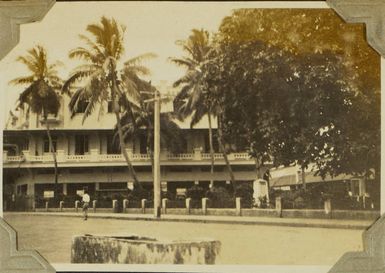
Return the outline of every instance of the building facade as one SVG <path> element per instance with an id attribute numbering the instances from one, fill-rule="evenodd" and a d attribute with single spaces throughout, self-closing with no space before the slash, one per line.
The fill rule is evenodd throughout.
<path id="1" fill-rule="evenodd" d="M 58 167 L 58 193 L 66 195 L 74 195 L 86 188 L 91 194 L 125 191 L 133 187 L 133 180 L 127 172 L 127 164 L 113 140 L 115 121 L 115 115 L 109 111 L 109 104 L 102 107 L 107 110 L 101 114 L 98 108 L 82 123 L 84 106 L 72 118 L 68 107 L 69 97 L 63 96 L 60 111 L 56 116 L 49 116 L 48 120 L 52 136 L 53 147 L 56 152 Z M 10 117 L 4 130 L 3 147 L 3 167 L 4 193 L 31 196 L 46 197 L 53 194 L 54 184 L 54 163 L 44 121 L 40 115 L 20 111 L 17 117 Z M 175 194 L 183 192 L 193 185 L 199 185 L 205 188 L 209 188 L 210 172 L 210 156 L 208 144 L 208 132 L 207 121 L 203 119 L 198 125 L 191 129 L 188 121 L 178 123 L 183 131 L 184 140 L 182 149 L 176 153 L 172 153 L 166 149 L 162 149 L 160 157 L 161 171 L 161 189 Z M 153 184 L 151 158 L 147 153 L 144 132 L 125 144 L 126 148 L 139 180 L 145 189 L 152 190 Z M 228 155 L 235 177 L 237 181 L 254 181 L 256 177 L 255 164 L 246 151 L 237 151 Z M 230 180 L 223 157 L 215 144 L 215 172 L 213 177 L 215 185 L 227 187 Z"/>

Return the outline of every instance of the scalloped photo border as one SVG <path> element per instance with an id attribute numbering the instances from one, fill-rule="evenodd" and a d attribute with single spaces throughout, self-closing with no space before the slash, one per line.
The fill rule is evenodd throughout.
<path id="1" fill-rule="evenodd" d="M 218 272 L 233 272 L 237 271 L 246 272 L 328 272 L 333 273 L 352 272 L 385 272 L 385 217 L 383 216 L 363 233 L 363 251 L 347 253 L 332 267 L 326 266 L 208 266 L 152 265 L 134 265 L 129 267 L 122 265 L 90 265 L 58 264 L 50 265 L 36 250 L 18 251 L 17 246 L 17 235 L 15 230 L 4 220 L 0 217 L 0 271 L 8 273 L 31 272 L 35 273 L 66 272 L 84 271 L 91 272 Z M 266 7 L 283 8 L 333 8 L 347 23 L 365 23 L 368 44 L 374 48 L 381 56 L 381 86 L 384 91 L 385 81 L 384 69 L 385 65 L 385 0 L 328 0 L 324 1 L 269 1 L 239 2 L 236 6 L 243 7 L 268 8 Z M 9 0 L 0 2 L 0 60 L 19 42 L 20 32 L 20 25 L 38 21 L 41 21 L 55 3 L 55 0 Z M 381 198 L 381 215 L 385 209 L 385 198 Z M 381 163 L 385 158 L 385 149 L 383 144 L 381 150 Z M 381 97 L 381 114 L 384 115 L 384 98 Z M 385 184 L 381 183 L 381 196 L 385 196 Z M 1 193 L 0 198 L 0 216 L 2 216 L 2 197 Z M 385 124 L 384 119 L 381 119 L 381 129 Z M 4 124 L 4 117 L 1 117 L 1 124 Z M 381 173 L 381 182 L 385 178 Z M 0 183 L 0 192 L 2 192 L 2 183 Z"/>

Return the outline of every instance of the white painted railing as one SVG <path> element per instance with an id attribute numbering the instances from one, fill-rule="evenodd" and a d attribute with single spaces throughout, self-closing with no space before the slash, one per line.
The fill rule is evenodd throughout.
<path id="1" fill-rule="evenodd" d="M 7 156 L 7 161 L 10 162 L 19 162 L 23 160 L 23 156 Z"/>
<path id="2" fill-rule="evenodd" d="M 194 154 L 190 153 L 184 153 L 182 154 L 169 154 L 167 155 L 167 159 L 172 160 L 189 160 L 193 159 Z"/>
<path id="3" fill-rule="evenodd" d="M 101 154 L 97 156 L 100 161 L 120 161 L 124 160 L 123 156 L 120 154 Z"/>
<path id="4" fill-rule="evenodd" d="M 58 162 L 119 162 L 124 161 L 124 157 L 120 154 L 98 154 L 76 155 L 69 155 L 59 154 L 58 157 Z M 20 156 L 7 156 L 4 160 L 5 163 L 20 162 L 26 161 L 27 162 L 53 162 L 52 154 L 44 154 L 46 155 L 30 156 L 32 155 Z M 190 160 L 198 160 L 194 157 L 194 153 L 182 153 L 180 154 L 167 154 L 165 160 L 179 160 L 183 161 Z M 152 158 L 147 154 L 129 154 L 132 161 L 137 162 L 144 161 L 148 161 Z M 229 160 L 249 160 L 250 158 L 249 153 L 233 153 L 229 155 Z M 200 158 L 203 160 L 210 160 L 210 153 L 202 153 Z M 223 159 L 223 153 L 214 153 L 214 159 Z"/>
<path id="5" fill-rule="evenodd" d="M 76 162 L 83 161 L 90 161 L 91 158 L 90 155 L 67 155 L 67 161 L 78 161 Z"/>
<path id="6" fill-rule="evenodd" d="M 136 160 L 150 160 L 150 156 L 147 154 L 132 154 L 131 158 L 135 161 Z"/>
<path id="7" fill-rule="evenodd" d="M 211 154 L 209 153 L 202 153 L 202 159 L 209 160 L 207 159 L 211 159 Z M 214 153 L 214 159 L 223 159 L 223 154 L 221 153 Z"/>
<path id="8" fill-rule="evenodd" d="M 245 152 L 247 153 L 233 153 L 234 157 L 234 159 L 238 160 L 241 159 L 250 159 L 250 157 L 249 153 Z"/>

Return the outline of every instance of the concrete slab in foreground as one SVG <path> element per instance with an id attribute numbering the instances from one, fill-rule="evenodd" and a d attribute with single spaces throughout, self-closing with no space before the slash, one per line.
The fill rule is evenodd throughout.
<path id="1" fill-rule="evenodd" d="M 99 236 L 86 235 L 82 236 L 74 236 L 71 251 L 71 263 L 99 263 L 122 264 L 214 264 L 219 253 L 221 244 L 219 241 L 207 239 L 203 240 L 187 241 L 158 241 L 153 238 L 141 237 L 133 235 L 131 236 Z"/>

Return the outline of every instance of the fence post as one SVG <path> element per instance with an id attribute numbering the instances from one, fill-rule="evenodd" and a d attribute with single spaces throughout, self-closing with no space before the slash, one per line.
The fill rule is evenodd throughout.
<path id="1" fill-rule="evenodd" d="M 45 204 L 45 211 L 48 212 L 48 201 L 46 201 Z"/>
<path id="2" fill-rule="evenodd" d="M 277 214 L 278 217 L 282 217 L 282 198 L 280 197 L 276 197 L 275 202 L 275 207 Z"/>
<path id="3" fill-rule="evenodd" d="M 239 197 L 237 197 L 235 201 L 236 201 L 236 216 L 241 216 L 241 198 Z"/>
<path id="4" fill-rule="evenodd" d="M 60 211 L 62 212 L 63 210 L 64 201 L 60 201 L 59 204 Z"/>
<path id="5" fill-rule="evenodd" d="M 189 214 L 190 214 L 191 200 L 191 198 L 186 198 L 185 203 L 186 201 L 186 213 Z"/>
<path id="6" fill-rule="evenodd" d="M 36 211 L 36 201 L 33 201 L 32 204 L 32 210 L 35 211 Z"/>
<path id="7" fill-rule="evenodd" d="M 203 199 L 202 197 L 202 211 L 203 215 L 206 215 L 207 213 L 207 204 L 208 198 L 204 197 Z"/>
<path id="8" fill-rule="evenodd" d="M 128 205 L 128 201 L 129 203 L 128 199 L 124 199 L 123 202 L 123 212 L 126 213 Z"/>
<path id="9" fill-rule="evenodd" d="M 167 214 L 167 203 L 168 199 L 167 198 L 163 198 L 162 201 L 162 212 L 163 214 Z"/>
<path id="10" fill-rule="evenodd" d="M 75 212 L 78 212 L 79 206 L 80 201 L 76 200 L 75 203 Z"/>
<path id="11" fill-rule="evenodd" d="M 117 213 L 118 211 L 118 200 L 114 199 L 113 201 L 112 199 L 112 205 L 113 213 Z"/>
<path id="12" fill-rule="evenodd" d="M 331 199 L 329 198 L 325 200 L 324 203 L 324 210 L 326 215 L 330 217 L 328 218 L 332 218 L 332 208 Z"/>
<path id="13" fill-rule="evenodd" d="M 142 213 L 145 214 L 146 208 L 147 199 L 142 199 L 141 202 Z"/>
<path id="14" fill-rule="evenodd" d="M 97 200 L 93 200 L 92 205 L 94 214 L 96 212 L 96 208 Z"/>

